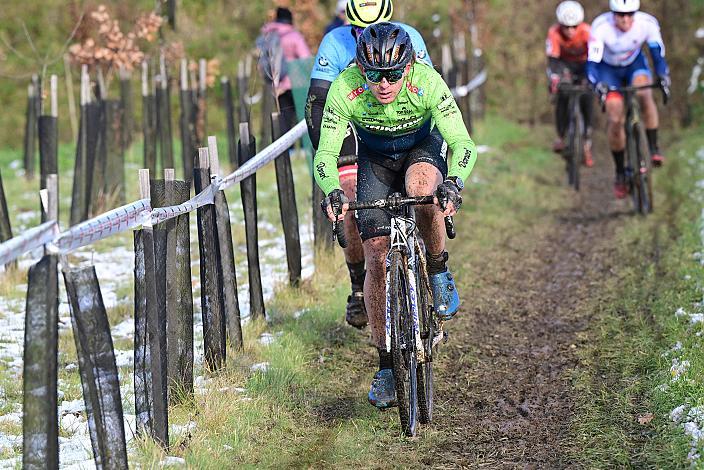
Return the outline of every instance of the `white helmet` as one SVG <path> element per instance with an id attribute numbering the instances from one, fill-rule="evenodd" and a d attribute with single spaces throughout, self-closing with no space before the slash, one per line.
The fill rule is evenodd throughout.
<path id="1" fill-rule="evenodd" d="M 559 24 L 570 27 L 573 26 L 577 26 L 583 22 L 584 18 L 584 10 L 580 3 L 576 1 L 568 0 L 569 1 L 564 1 L 559 4 L 556 10 L 557 19 Z"/>
<path id="2" fill-rule="evenodd" d="M 612 12 L 623 13 L 630 13 L 638 11 L 640 8 L 640 0 L 610 0 L 610 9 Z"/>
<path id="3" fill-rule="evenodd" d="M 339 13 L 345 13 L 347 4 L 347 0 L 339 0 L 337 1 L 336 12 Z"/>

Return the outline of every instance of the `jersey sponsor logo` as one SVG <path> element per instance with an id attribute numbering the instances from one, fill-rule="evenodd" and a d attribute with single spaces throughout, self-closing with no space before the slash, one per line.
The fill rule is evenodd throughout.
<path id="1" fill-rule="evenodd" d="M 362 94 L 368 89 L 368 85 L 366 83 L 363 85 L 361 85 L 355 89 L 350 92 L 347 96 L 348 100 L 353 101 L 357 97 Z"/>
<path id="2" fill-rule="evenodd" d="M 321 180 L 328 178 L 328 176 L 325 171 L 325 165 L 323 162 L 319 162 L 316 166 L 316 170 Z"/>
<path id="3" fill-rule="evenodd" d="M 410 80 L 409 82 L 405 83 L 407 88 L 411 93 L 417 94 L 419 96 L 423 96 L 424 92 L 423 88 L 420 88 L 411 84 Z"/>
<path id="4" fill-rule="evenodd" d="M 460 167 L 465 168 L 467 167 L 472 154 L 471 150 L 467 149 L 465 149 L 465 153 L 464 153 L 463 157 L 458 164 Z"/>
<path id="5" fill-rule="evenodd" d="M 394 132 L 404 130 L 411 128 L 421 122 L 423 118 L 419 117 L 414 119 L 404 122 L 394 126 L 374 125 L 366 125 L 367 129 L 371 131 L 388 132 Z"/>
<path id="6" fill-rule="evenodd" d="M 318 60 L 318 64 L 323 67 L 325 67 L 329 65 L 329 61 L 323 57 L 321 56 Z"/>
<path id="7" fill-rule="evenodd" d="M 417 52 L 417 58 L 422 60 L 423 58 L 424 60 L 427 54 L 425 50 L 421 50 Z"/>

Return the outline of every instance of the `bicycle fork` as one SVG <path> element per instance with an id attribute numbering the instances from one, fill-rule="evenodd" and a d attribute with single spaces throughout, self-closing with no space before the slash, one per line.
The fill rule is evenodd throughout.
<path id="1" fill-rule="evenodd" d="M 415 274 L 415 258 L 413 251 L 408 247 L 412 246 L 405 237 L 400 228 L 400 223 L 408 223 L 402 219 L 392 218 L 391 225 L 391 246 L 386 258 L 386 315 L 385 319 L 386 347 L 387 352 L 391 352 L 391 304 L 392 300 L 390 291 L 392 270 L 391 261 L 391 254 L 396 250 L 408 253 L 407 254 L 408 265 L 400 267 L 406 271 L 408 283 L 407 288 L 408 302 L 407 306 L 410 311 L 410 317 L 412 322 L 413 340 L 415 344 L 416 355 L 418 363 L 425 363 L 425 349 L 422 340 L 420 330 L 417 294 L 417 280 Z M 408 337 L 403 339 L 408 342 Z"/>

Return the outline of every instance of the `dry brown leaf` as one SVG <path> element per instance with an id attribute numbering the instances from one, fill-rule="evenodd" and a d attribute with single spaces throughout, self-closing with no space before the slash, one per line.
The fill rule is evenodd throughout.
<path id="1" fill-rule="evenodd" d="M 646 413 L 639 416 L 638 417 L 638 423 L 642 425 L 646 425 L 650 423 L 654 418 L 654 414 L 652 413 Z"/>

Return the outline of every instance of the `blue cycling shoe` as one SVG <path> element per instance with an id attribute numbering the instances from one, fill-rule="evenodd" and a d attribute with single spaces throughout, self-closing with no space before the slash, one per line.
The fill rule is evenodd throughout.
<path id="1" fill-rule="evenodd" d="M 368 396 L 369 403 L 378 408 L 383 409 L 396 406 L 395 384 L 392 369 L 382 369 L 375 374 L 371 384 L 370 390 Z"/>
<path id="2" fill-rule="evenodd" d="M 434 304 L 435 310 L 441 320 L 450 320 L 457 311 L 460 305 L 460 300 L 452 274 L 448 270 L 444 272 L 435 274 L 430 276 L 430 282 L 433 294 Z"/>

